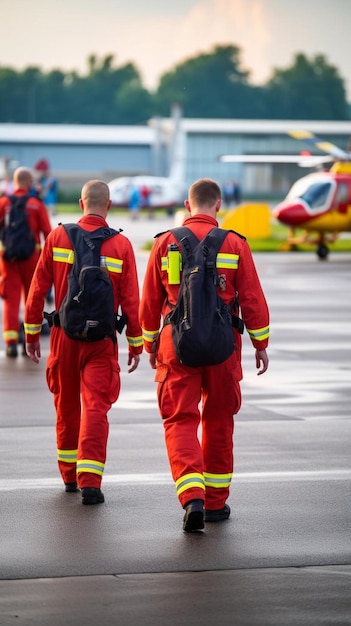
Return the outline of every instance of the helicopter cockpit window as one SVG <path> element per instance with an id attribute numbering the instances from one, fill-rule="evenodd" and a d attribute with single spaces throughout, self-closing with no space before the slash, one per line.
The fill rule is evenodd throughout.
<path id="1" fill-rule="evenodd" d="M 294 197 L 302 199 L 308 206 L 311 211 L 315 210 L 318 211 L 322 210 L 327 206 L 335 184 L 331 181 L 326 181 L 324 180 L 315 182 L 303 187 L 298 188 L 296 183 Z M 292 189 L 289 195 L 290 197 L 291 195 Z"/>

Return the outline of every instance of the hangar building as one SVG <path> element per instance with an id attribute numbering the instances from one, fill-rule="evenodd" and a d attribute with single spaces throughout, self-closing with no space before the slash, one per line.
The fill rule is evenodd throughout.
<path id="1" fill-rule="evenodd" d="M 293 155 L 309 148 L 305 144 L 294 139 L 287 134 L 291 130 L 308 130 L 343 149 L 348 150 L 351 133 L 351 122 L 315 121 L 183 119 L 176 115 L 168 118 L 152 118 L 146 126 L 62 125 L 30 124 L 0 124 L 0 158 L 10 160 L 11 164 L 32 167 L 43 157 L 49 161 L 53 173 L 58 177 L 61 189 L 79 189 L 87 179 L 96 177 L 108 181 L 119 176 L 145 174 L 163 176 L 169 175 L 176 159 L 186 189 L 197 178 L 204 176 L 213 178 L 222 184 L 229 179 L 236 179 L 246 197 L 283 197 L 292 183 L 304 173 L 296 164 L 263 162 L 259 163 L 222 163 L 218 156 L 225 154 L 248 155 Z M 319 150 L 310 149 L 312 154 L 322 154 Z"/>

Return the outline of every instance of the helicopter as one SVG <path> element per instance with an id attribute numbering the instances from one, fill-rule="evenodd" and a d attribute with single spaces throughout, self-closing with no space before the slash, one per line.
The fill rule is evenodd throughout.
<path id="1" fill-rule="evenodd" d="M 298 245 L 308 243 L 316 245 L 317 256 L 322 260 L 327 259 L 329 252 L 329 244 L 335 242 L 341 232 L 351 232 L 351 153 L 344 151 L 337 146 L 316 136 L 308 131 L 298 130 L 287 133 L 296 139 L 305 141 L 326 153 L 326 156 L 313 156 L 308 152 L 304 152 L 300 155 L 293 156 L 287 155 L 274 155 L 270 157 L 263 155 L 258 155 L 260 161 L 281 162 L 293 162 L 303 167 L 315 167 L 320 168 L 333 160 L 333 165 L 327 170 L 318 170 L 299 179 L 294 183 L 284 200 L 274 207 L 272 214 L 279 222 L 290 228 L 287 243 L 291 250 Z M 240 157 L 236 155 L 223 155 L 219 160 L 226 161 L 239 161 Z M 250 162 L 257 162 L 254 155 L 250 155 Z M 296 229 L 303 229 L 302 234 L 296 235 Z M 245 156 L 241 160 L 246 161 Z"/>
<path id="2" fill-rule="evenodd" d="M 326 142 L 307 131 L 294 131 L 289 134 L 297 139 L 306 140 L 330 155 L 326 157 L 310 157 L 309 163 L 318 166 L 329 161 L 334 160 L 333 164 L 329 170 L 315 172 L 303 177 L 295 182 L 284 200 L 275 207 L 272 214 L 278 221 L 290 228 L 287 242 L 291 247 L 303 243 L 312 243 L 317 245 L 317 256 L 322 260 L 327 259 L 329 252 L 329 243 L 335 242 L 341 232 L 351 232 L 351 154 L 342 150 L 330 142 Z M 300 236 L 295 236 L 296 228 L 304 229 Z"/>

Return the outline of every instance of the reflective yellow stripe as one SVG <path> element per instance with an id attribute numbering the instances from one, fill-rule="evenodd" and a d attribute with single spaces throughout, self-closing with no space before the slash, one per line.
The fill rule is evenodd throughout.
<path id="1" fill-rule="evenodd" d="M 77 449 L 71 450 L 63 450 L 57 449 L 57 456 L 58 460 L 63 462 L 70 463 L 76 463 L 78 450 Z"/>
<path id="2" fill-rule="evenodd" d="M 238 268 L 239 259 L 239 255 L 235 254 L 225 253 L 218 253 L 216 263 L 216 267 L 219 269 L 232 269 L 234 270 Z M 167 271 L 168 267 L 168 257 L 161 257 L 161 271 Z"/>
<path id="3" fill-rule="evenodd" d="M 41 323 L 37 324 L 34 324 L 24 323 L 24 329 L 26 334 L 28 334 L 33 335 L 41 332 L 42 325 Z"/>
<path id="4" fill-rule="evenodd" d="M 194 487 L 199 488 L 205 490 L 205 484 L 203 475 L 199 473 L 191 473 L 183 476 L 176 481 L 176 487 L 178 496 L 185 491 Z"/>
<path id="5" fill-rule="evenodd" d="M 73 264 L 74 260 L 74 251 L 70 249 L 55 247 L 53 249 L 53 260 L 57 262 L 64 262 L 69 264 Z"/>
<path id="6" fill-rule="evenodd" d="M 53 260 L 57 262 L 62 262 L 70 264 L 73 264 L 74 260 L 74 250 L 69 249 L 65 248 L 55 247 L 53 249 Z M 106 265 L 109 271 L 113 273 L 122 273 L 123 267 L 123 261 L 124 260 L 112 257 L 102 256 L 101 259 L 106 261 Z"/>
<path id="7" fill-rule="evenodd" d="M 153 331 L 142 329 L 142 337 L 144 341 L 152 343 L 157 339 L 159 332 L 159 330 Z"/>
<path id="8" fill-rule="evenodd" d="M 100 462 L 92 460 L 78 460 L 77 463 L 77 473 L 80 472 L 84 472 L 93 473 L 102 476 L 104 471 L 104 464 Z"/>
<path id="9" fill-rule="evenodd" d="M 216 266 L 217 268 L 226 269 L 237 269 L 238 267 L 239 259 L 239 255 L 235 254 L 223 253 L 218 253 L 216 262 Z"/>
<path id="10" fill-rule="evenodd" d="M 263 340 L 268 338 L 270 333 L 269 330 L 269 326 L 267 326 L 262 328 L 254 330 L 247 329 L 247 331 L 250 337 L 255 340 Z"/>
<path id="11" fill-rule="evenodd" d="M 103 256 L 99 257 L 106 262 L 107 269 L 111 272 L 116 273 L 122 273 L 123 267 L 123 261 L 124 260 L 111 257 Z"/>
<path id="12" fill-rule="evenodd" d="M 134 347 L 138 347 L 143 345 L 143 336 L 133 337 L 126 336 L 127 340 L 129 345 Z"/>
<path id="13" fill-rule="evenodd" d="M 17 341 L 19 336 L 19 335 L 18 331 L 12 330 L 7 330 L 9 331 L 4 331 L 3 336 L 5 341 L 10 341 L 12 340 Z"/>
<path id="14" fill-rule="evenodd" d="M 216 474 L 208 473 L 204 472 L 205 486 L 217 488 L 229 487 L 231 482 L 232 477 L 232 473 L 224 474 Z"/>

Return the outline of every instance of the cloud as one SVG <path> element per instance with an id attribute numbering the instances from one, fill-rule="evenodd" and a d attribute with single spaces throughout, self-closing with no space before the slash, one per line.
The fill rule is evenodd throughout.
<path id="1" fill-rule="evenodd" d="M 51 2 L 47 0 L 11 0 L 3 3 L 1 16 L 3 27 L 0 39 L 0 64 L 21 69 L 34 64 L 46 71 L 56 68 L 85 72 L 87 68 L 87 57 L 94 53 L 101 57 L 113 54 L 118 65 L 132 61 L 141 73 L 145 86 L 150 89 L 156 87 L 160 76 L 188 58 L 209 51 L 216 45 L 237 45 L 241 50 L 242 68 L 250 71 L 251 82 L 262 83 L 270 77 L 274 67 L 286 67 L 291 64 L 295 53 L 301 51 L 310 56 L 320 52 L 339 69 L 351 95 L 351 69 L 346 51 L 351 19 L 351 0 L 294 0 L 183 0 L 173 3 L 163 0 L 82 0 Z M 14 45 L 14 32 L 18 43 Z"/>

